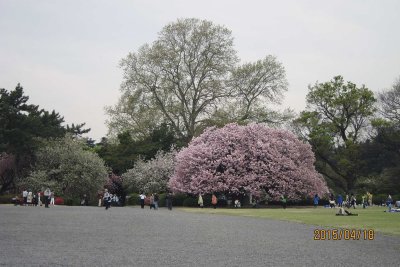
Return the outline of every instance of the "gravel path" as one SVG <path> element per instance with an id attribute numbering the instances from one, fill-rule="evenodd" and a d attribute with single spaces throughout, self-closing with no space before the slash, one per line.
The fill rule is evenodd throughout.
<path id="1" fill-rule="evenodd" d="M 138 207 L 112 208 L 107 211 L 102 208 L 92 207 L 70 207 L 58 206 L 47 209 L 40 207 L 15 207 L 11 205 L 0 205 L 0 265 L 11 266 L 246 266 L 250 267 L 257 266 L 400 266 L 400 237 L 396 237 L 377 234 L 374 241 L 313 241 L 314 231 L 317 227 L 295 223 L 246 217 L 186 213 L 175 209 L 171 211 L 162 208 L 157 211 L 147 209 L 143 210 Z"/>

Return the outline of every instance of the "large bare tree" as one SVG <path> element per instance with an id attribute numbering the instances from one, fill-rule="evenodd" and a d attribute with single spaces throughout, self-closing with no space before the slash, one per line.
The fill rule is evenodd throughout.
<path id="1" fill-rule="evenodd" d="M 287 86 L 284 68 L 275 58 L 270 56 L 262 60 L 237 67 L 238 60 L 233 45 L 233 38 L 229 29 L 205 20 L 191 19 L 181 19 L 165 26 L 159 34 L 158 38 L 151 45 L 145 44 L 137 52 L 131 53 L 120 63 L 124 71 L 124 79 L 121 89 L 122 95 L 117 105 L 113 107 L 108 107 L 107 111 L 110 117 L 108 123 L 110 131 L 116 133 L 126 130 L 130 131 L 133 135 L 148 134 L 149 130 L 162 123 L 170 124 L 176 133 L 182 140 L 189 141 L 205 127 L 211 124 L 216 114 L 230 115 L 229 109 L 234 105 L 235 113 L 239 114 L 235 119 L 250 120 L 265 103 L 278 102 Z"/>
<path id="2" fill-rule="evenodd" d="M 383 117 L 397 124 L 400 124 L 400 77 L 399 77 L 390 90 L 387 90 L 383 92 L 379 93 L 380 111 Z"/>

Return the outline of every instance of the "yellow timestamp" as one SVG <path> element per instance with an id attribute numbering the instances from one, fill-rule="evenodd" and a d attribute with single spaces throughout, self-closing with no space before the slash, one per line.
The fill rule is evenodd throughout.
<path id="1" fill-rule="evenodd" d="M 375 238 L 375 231 L 372 229 L 363 229 L 365 230 L 359 229 L 315 229 L 314 232 L 314 240 L 374 240 Z"/>

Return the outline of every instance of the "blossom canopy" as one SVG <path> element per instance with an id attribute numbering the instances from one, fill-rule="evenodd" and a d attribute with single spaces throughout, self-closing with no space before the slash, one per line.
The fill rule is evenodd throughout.
<path id="1" fill-rule="evenodd" d="M 244 127 L 233 123 L 219 129 L 215 128 L 209 128 L 201 135 L 190 142 L 187 148 L 182 149 L 177 155 L 174 175 L 169 182 L 170 189 L 176 192 L 183 192 L 193 194 L 200 194 L 218 192 L 232 194 L 251 194 L 258 196 L 265 192 L 270 198 L 277 200 L 283 195 L 294 200 L 312 196 L 317 193 L 323 195 L 327 193 L 328 189 L 322 176 L 316 171 L 314 166 L 315 158 L 310 145 L 302 142 L 294 134 L 285 130 L 269 128 L 261 124 L 251 124 Z"/>

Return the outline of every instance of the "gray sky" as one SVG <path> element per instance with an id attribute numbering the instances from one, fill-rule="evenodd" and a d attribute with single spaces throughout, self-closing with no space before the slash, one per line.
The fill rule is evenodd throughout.
<path id="1" fill-rule="evenodd" d="M 290 85 L 285 97 L 284 107 L 290 107 L 297 111 L 304 109 L 307 86 L 317 81 L 325 82 L 340 74 L 347 80 L 367 87 L 376 92 L 391 86 L 400 73 L 400 1 L 368 1 L 364 0 L 354 1 L 253 1 L 211 0 L 181 1 L 177 0 L 143 1 L 105 1 L 101 0 L 81 1 L 64 0 L 30 1 L 0 0 L 0 88 L 14 89 L 17 83 L 21 83 L 32 104 L 36 104 L 47 110 L 55 110 L 63 116 L 68 124 L 85 122 L 92 130 L 88 136 L 98 140 L 106 134 L 104 106 L 116 104 L 119 97 L 119 86 L 122 81 L 122 71 L 118 66 L 120 60 L 130 52 L 135 51 L 143 44 L 153 42 L 164 25 L 180 18 L 192 17 L 210 20 L 216 24 L 224 25 L 232 31 L 239 56 L 244 63 L 260 59 L 269 54 L 276 56 L 285 66 Z"/>

